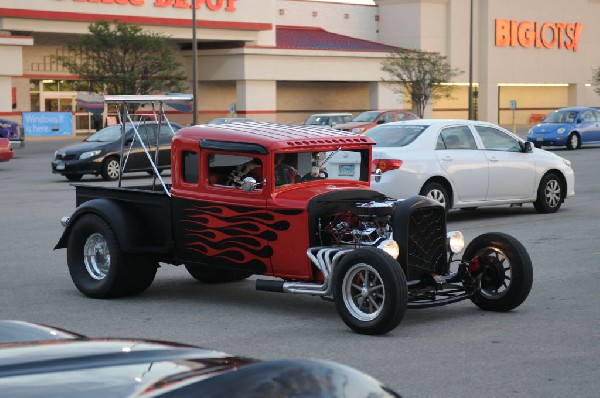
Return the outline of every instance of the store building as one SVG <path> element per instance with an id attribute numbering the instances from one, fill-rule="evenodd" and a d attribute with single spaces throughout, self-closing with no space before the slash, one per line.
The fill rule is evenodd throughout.
<path id="1" fill-rule="evenodd" d="M 427 116 L 467 118 L 469 84 L 473 87 L 475 115 L 478 119 L 510 125 L 513 115 L 518 124 L 529 124 L 534 116 L 568 105 L 600 106 L 600 98 L 589 84 L 593 68 L 600 66 L 599 27 L 594 22 L 600 15 L 600 0 L 473 0 L 473 24 L 470 20 L 471 0 L 374 0 L 374 6 L 299 0 L 196 0 L 198 56 L 197 65 L 199 122 L 231 113 L 259 120 L 300 123 L 312 112 L 358 112 L 369 109 L 402 108 L 411 107 L 404 98 L 382 83 L 381 63 L 392 48 L 397 47 L 439 52 L 447 56 L 451 65 L 465 71 L 452 82 L 455 89 L 452 98 L 437 101 L 428 108 Z M 23 112 L 65 111 L 73 113 L 73 133 L 91 130 L 91 115 L 77 107 L 77 93 L 87 92 L 87 84 L 55 62 L 53 56 L 66 52 L 66 43 L 77 35 L 87 33 L 89 24 L 99 19 L 120 21 L 141 25 L 146 30 L 164 34 L 176 45 L 191 82 L 192 70 L 192 0 L 2 0 L 0 11 L 0 117 L 21 121 Z M 192 122 L 191 114 L 174 114 L 171 118 L 182 123 Z"/>

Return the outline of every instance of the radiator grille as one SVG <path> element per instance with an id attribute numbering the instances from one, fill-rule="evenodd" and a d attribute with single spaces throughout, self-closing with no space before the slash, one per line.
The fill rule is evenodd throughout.
<path id="1" fill-rule="evenodd" d="M 443 208 L 420 208 L 411 213 L 409 221 L 408 232 L 407 263 L 409 277 L 425 272 L 427 273 L 446 274 L 447 264 L 445 213 Z"/>

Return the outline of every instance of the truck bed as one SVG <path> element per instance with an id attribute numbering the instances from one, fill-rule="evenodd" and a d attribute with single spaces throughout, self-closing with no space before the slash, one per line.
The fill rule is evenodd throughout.
<path id="1" fill-rule="evenodd" d="M 172 214 L 170 197 L 165 192 L 161 186 L 156 186 L 114 187 L 98 186 L 83 184 L 73 184 L 76 189 L 76 203 L 77 207 L 86 202 L 96 199 L 102 199 L 117 202 L 119 206 L 125 209 L 127 214 L 135 220 L 135 224 L 139 223 L 141 228 L 136 230 L 144 235 L 143 241 L 138 241 L 140 252 L 171 252 L 173 247 L 172 238 L 173 234 L 172 227 Z"/>

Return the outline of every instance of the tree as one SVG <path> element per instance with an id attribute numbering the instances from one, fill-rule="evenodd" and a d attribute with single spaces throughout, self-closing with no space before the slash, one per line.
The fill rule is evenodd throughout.
<path id="1" fill-rule="evenodd" d="M 429 53 L 412 50 L 399 49 L 390 53 L 382 63 L 382 70 L 390 75 L 390 79 L 381 80 L 393 87 L 395 92 L 400 93 L 406 92 L 410 98 L 416 113 L 419 117 L 423 117 L 425 107 L 431 98 L 435 99 L 451 96 L 452 86 L 441 84 L 450 82 L 454 77 L 462 73 L 460 69 L 450 67 L 446 57 L 436 53 Z"/>
<path id="2" fill-rule="evenodd" d="M 139 95 L 149 94 L 162 91 L 181 91 L 182 82 L 186 80 L 186 76 L 182 68 L 181 62 L 177 59 L 175 49 L 169 45 L 164 36 L 154 33 L 145 33 L 140 26 L 127 24 L 116 21 L 112 24 L 106 21 L 98 21 L 88 27 L 90 34 L 81 35 L 73 42 L 68 45 L 69 55 L 56 57 L 70 72 L 90 81 L 94 87 L 102 87 L 105 94 L 118 95 L 134 94 Z"/>
<path id="3" fill-rule="evenodd" d="M 594 92 L 600 95 L 600 67 L 597 68 L 592 70 L 592 84 L 594 87 Z"/>

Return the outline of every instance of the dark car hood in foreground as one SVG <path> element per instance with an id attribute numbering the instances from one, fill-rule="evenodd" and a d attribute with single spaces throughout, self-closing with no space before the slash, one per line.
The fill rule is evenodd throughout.
<path id="1" fill-rule="evenodd" d="M 319 360 L 287 360 L 263 361 L 233 356 L 220 352 L 197 347 L 167 342 L 130 339 L 105 339 L 89 338 L 63 331 L 53 334 L 51 327 L 44 330 L 32 330 L 22 323 L 15 328 L 14 321 L 0 321 L 0 337 L 8 326 L 12 334 L 22 326 L 23 335 L 32 338 L 50 333 L 51 339 L 35 341 L 11 341 L 9 337 L 0 340 L 0 366 L 0 390 L 4 397 L 138 397 L 164 396 L 181 397 L 361 397 L 398 397 L 396 393 L 382 386 L 378 381 L 359 371 L 340 364 Z M 40 328 L 45 326 L 33 325 Z"/>

